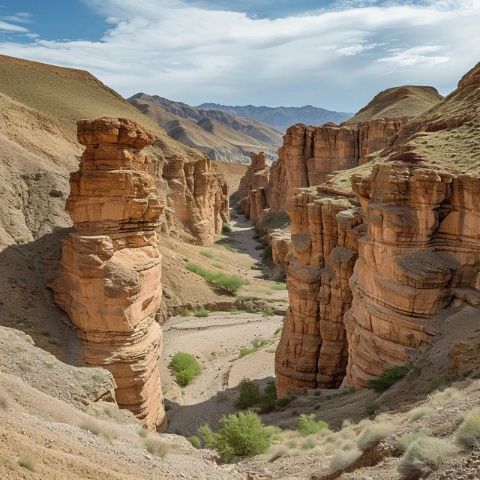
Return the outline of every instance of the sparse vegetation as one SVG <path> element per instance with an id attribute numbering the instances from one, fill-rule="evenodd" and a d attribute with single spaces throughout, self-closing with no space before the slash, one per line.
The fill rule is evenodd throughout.
<path id="1" fill-rule="evenodd" d="M 228 223 L 224 223 L 222 226 L 222 234 L 226 235 L 232 232 L 232 228 L 231 227 Z"/>
<path id="2" fill-rule="evenodd" d="M 208 250 L 201 250 L 200 253 L 203 256 L 210 259 L 214 259 L 215 258 L 213 254 L 213 253 Z"/>
<path id="3" fill-rule="evenodd" d="M 35 470 L 33 461 L 30 459 L 26 457 L 21 457 L 18 461 L 18 465 L 28 470 L 33 471 Z"/>
<path id="4" fill-rule="evenodd" d="M 474 409 L 467 414 L 464 419 L 462 423 L 457 430 L 455 435 L 457 443 L 463 447 L 468 448 L 472 448 L 476 446 L 480 446 L 480 409 Z"/>
<path id="5" fill-rule="evenodd" d="M 148 431 L 144 428 L 142 427 L 137 430 L 138 437 L 139 435 L 142 438 L 146 438 L 148 434 Z"/>
<path id="6" fill-rule="evenodd" d="M 167 454 L 169 447 L 166 443 L 158 438 L 149 437 L 145 439 L 145 447 L 149 453 L 156 456 L 163 457 Z"/>
<path id="7" fill-rule="evenodd" d="M 201 440 L 198 436 L 194 435 L 192 436 L 187 437 L 187 440 L 191 443 L 194 448 L 200 449 L 202 446 Z"/>
<path id="8" fill-rule="evenodd" d="M 242 409 L 248 409 L 256 407 L 259 409 L 260 413 L 266 413 L 275 409 L 277 402 L 276 398 L 277 398 L 275 383 L 271 380 L 262 393 L 257 385 L 249 379 L 244 378 L 240 384 L 240 392 L 237 406 Z"/>
<path id="9" fill-rule="evenodd" d="M 275 313 L 274 312 L 272 308 L 268 307 L 267 307 L 263 309 L 262 314 L 263 317 L 269 317 L 274 316 Z"/>
<path id="10" fill-rule="evenodd" d="M 206 446 L 217 450 L 222 460 L 228 460 L 235 456 L 251 456 L 260 454 L 266 452 L 270 445 L 277 430 L 272 427 L 265 427 L 262 423 L 260 417 L 256 414 L 252 412 L 241 413 L 224 416 L 220 421 L 221 428 L 215 433 L 207 426 L 201 427 L 199 431 L 202 436 Z"/>
<path id="11" fill-rule="evenodd" d="M 300 414 L 299 420 L 297 429 L 302 436 L 306 436 L 314 434 L 320 432 L 321 430 L 328 429 L 328 423 L 321 420 L 316 421 L 314 413 L 310 415 Z"/>
<path id="12" fill-rule="evenodd" d="M 278 291 L 285 290 L 287 287 L 286 283 L 282 282 L 275 282 L 270 288 L 275 291 Z"/>
<path id="13" fill-rule="evenodd" d="M 173 356 L 169 366 L 175 375 L 175 379 L 178 385 L 185 387 L 191 383 L 201 372 L 201 367 L 199 363 L 196 358 L 192 355 L 188 353 L 182 352 L 178 352 Z"/>
<path id="14" fill-rule="evenodd" d="M 296 396 L 292 394 L 290 394 L 278 399 L 276 403 L 279 408 L 283 408 L 287 406 L 294 400 L 295 400 Z"/>
<path id="15" fill-rule="evenodd" d="M 383 424 L 374 424 L 366 428 L 361 434 L 357 441 L 357 445 L 360 450 L 364 451 L 374 447 L 393 432 L 393 427 L 387 424 Z"/>
<path id="16" fill-rule="evenodd" d="M 330 471 L 335 472 L 344 469 L 351 464 L 361 456 L 362 452 L 355 448 L 356 449 L 351 449 L 347 451 L 343 450 L 337 451 L 330 461 Z"/>
<path id="17" fill-rule="evenodd" d="M 410 370 L 409 366 L 403 365 L 405 366 L 395 366 L 385 369 L 383 373 L 378 377 L 374 379 L 370 379 L 367 383 L 367 387 L 372 389 L 378 392 L 384 392 L 389 388 L 395 383 L 407 375 Z"/>
<path id="18" fill-rule="evenodd" d="M 185 267 L 190 271 L 199 275 L 213 285 L 230 294 L 235 294 L 240 288 L 248 283 L 245 279 L 237 275 L 229 275 L 222 272 L 215 272 L 208 270 L 197 264 L 192 262 L 188 262 Z"/>
<path id="19" fill-rule="evenodd" d="M 79 427 L 84 430 L 89 432 L 95 435 L 101 435 L 108 439 L 112 439 L 116 437 L 117 433 L 112 427 L 112 426 L 107 423 L 102 422 L 91 418 L 86 418 L 80 423 Z"/>
<path id="20" fill-rule="evenodd" d="M 183 317 L 187 317 L 193 314 L 192 313 L 189 309 L 185 308 L 182 308 L 180 311 L 180 316 Z"/>
<path id="21" fill-rule="evenodd" d="M 367 403 L 366 408 L 366 412 L 368 416 L 373 416 L 377 411 L 380 407 L 380 405 L 379 403 L 375 401 L 370 401 L 372 402 Z"/>
<path id="22" fill-rule="evenodd" d="M 241 358 L 245 356 L 253 353 L 257 351 L 268 343 L 266 339 L 261 338 L 257 338 L 252 341 L 252 343 L 251 347 L 245 347 L 241 348 L 239 354 L 239 358 Z"/>
<path id="23" fill-rule="evenodd" d="M 287 455 L 288 455 L 288 449 L 285 447 L 281 446 L 276 449 L 273 452 L 269 460 L 270 463 L 272 463 L 276 460 Z"/>
<path id="24" fill-rule="evenodd" d="M 402 452 L 405 452 L 413 442 L 414 442 L 420 438 L 427 437 L 428 435 L 429 434 L 425 431 L 421 430 L 420 431 L 412 432 L 402 436 L 396 442 L 396 448 Z"/>
<path id="25" fill-rule="evenodd" d="M 426 416 L 428 416 L 434 413 L 435 413 L 435 409 L 434 409 L 430 407 L 417 407 L 409 412 L 408 417 L 409 422 L 413 422 L 418 420 Z"/>
<path id="26" fill-rule="evenodd" d="M 210 313 L 208 310 L 204 309 L 201 309 L 194 312 L 194 316 L 198 318 L 204 318 L 208 317 Z"/>
<path id="27" fill-rule="evenodd" d="M 414 480 L 426 475 L 433 471 L 446 459 L 456 454 L 457 450 L 455 446 L 447 440 L 433 437 L 422 437 L 413 442 L 409 447 L 399 462 L 398 471 L 403 477 L 410 480 Z"/>

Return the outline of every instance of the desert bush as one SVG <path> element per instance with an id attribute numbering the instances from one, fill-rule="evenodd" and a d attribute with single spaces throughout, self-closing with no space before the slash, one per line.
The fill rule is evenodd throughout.
<path id="1" fill-rule="evenodd" d="M 474 409 L 467 414 L 464 419 L 462 423 L 457 430 L 455 434 L 456 440 L 462 447 L 471 448 L 477 445 L 480 445 L 480 409 Z"/>
<path id="2" fill-rule="evenodd" d="M 228 460 L 235 456 L 251 456 L 263 453 L 270 447 L 272 439 L 277 430 L 263 425 L 259 416 L 252 412 L 234 414 L 222 417 L 220 421 L 220 428 L 217 432 L 213 432 L 208 426 L 201 427 L 200 432 L 207 446 L 217 450 L 222 460 Z"/>
<path id="3" fill-rule="evenodd" d="M 95 435 L 101 435 L 108 439 L 112 439 L 117 437 L 117 433 L 114 428 L 110 425 L 104 422 L 99 421 L 92 418 L 85 418 L 80 422 L 79 426 L 80 428 L 89 432 Z"/>
<path id="4" fill-rule="evenodd" d="M 216 272 L 208 270 L 201 266 L 192 262 L 188 262 L 185 267 L 190 271 L 197 274 L 213 285 L 230 294 L 234 294 L 244 285 L 249 283 L 243 278 L 237 275 L 229 275 L 222 272 Z"/>
<path id="5" fill-rule="evenodd" d="M 21 457 L 18 461 L 18 465 L 28 470 L 33 471 L 35 470 L 33 461 L 30 459 L 25 457 Z"/>
<path id="6" fill-rule="evenodd" d="M 196 358 L 192 355 L 188 353 L 182 352 L 178 352 L 173 356 L 169 366 L 174 373 L 177 384 L 184 387 L 191 383 L 201 372 L 201 367 L 199 363 Z"/>
<path id="7" fill-rule="evenodd" d="M 231 227 L 228 223 L 224 223 L 222 226 L 222 234 L 226 235 L 227 234 L 232 232 L 232 228 Z"/>
<path id="8" fill-rule="evenodd" d="M 357 441 L 357 445 L 360 450 L 364 451 L 374 447 L 393 432 L 393 427 L 389 425 L 385 424 L 374 424 L 367 427 L 361 434 Z"/>
<path id="9" fill-rule="evenodd" d="M 344 469 L 351 464 L 361 456 L 362 452 L 356 448 L 351 450 L 347 451 L 342 450 L 335 453 L 330 462 L 330 471 L 335 472 Z"/>
<path id="10" fill-rule="evenodd" d="M 328 423 L 321 420 L 316 421 L 315 415 L 311 414 L 312 415 L 301 414 L 299 418 L 297 429 L 302 436 L 307 436 L 316 433 L 320 432 L 320 431 L 328 428 Z"/>
<path id="11" fill-rule="evenodd" d="M 263 309 L 262 314 L 263 317 L 269 317 L 274 316 L 274 312 L 272 308 L 268 307 L 267 307 Z"/>
<path id="12" fill-rule="evenodd" d="M 158 438 L 149 437 L 145 439 L 145 447 L 149 453 L 156 456 L 163 457 L 168 453 L 169 447 L 166 443 Z"/>
<path id="13" fill-rule="evenodd" d="M 446 440 L 433 437 L 422 437 L 413 442 L 408 448 L 399 463 L 398 468 L 399 473 L 405 478 L 414 480 L 426 475 L 433 471 L 447 458 L 453 456 L 457 453 L 457 449 L 453 444 Z"/>
<path id="14" fill-rule="evenodd" d="M 368 402 L 366 406 L 366 412 L 368 416 L 373 416 L 381 406 L 378 402 L 372 401 L 370 402 Z"/>
<path id="15" fill-rule="evenodd" d="M 292 394 L 289 394 L 281 398 L 276 401 L 276 405 L 281 408 L 283 408 L 287 406 L 294 400 L 295 400 L 296 396 Z"/>
<path id="16" fill-rule="evenodd" d="M 436 405 L 463 398 L 464 393 L 457 389 L 452 387 L 448 387 L 441 391 L 437 391 L 430 396 L 430 403 Z"/>
<path id="17" fill-rule="evenodd" d="M 419 431 L 413 432 L 406 434 L 399 438 L 397 440 L 395 444 L 398 450 L 404 452 L 408 449 L 411 444 L 420 438 L 427 437 L 428 433 L 425 431 L 421 430 Z"/>
<path id="18" fill-rule="evenodd" d="M 259 388 L 255 383 L 250 380 L 245 378 L 241 382 L 239 386 L 239 398 L 237 402 L 237 406 L 241 409 L 245 409 L 254 407 L 259 403 L 261 395 Z"/>
<path id="19" fill-rule="evenodd" d="M 301 446 L 304 450 L 313 449 L 316 445 L 316 443 L 314 439 L 312 438 L 307 438 L 303 443 Z"/>
<path id="20" fill-rule="evenodd" d="M 197 310 L 199 311 L 194 312 L 194 316 L 198 318 L 204 318 L 208 317 L 210 313 L 208 310 L 204 309 Z"/>
<path id="21" fill-rule="evenodd" d="M 414 409 L 413 409 L 408 413 L 408 417 L 407 417 L 409 422 L 413 422 L 418 420 L 426 416 L 429 416 L 435 413 L 435 409 L 434 409 L 430 407 L 418 407 Z"/>
<path id="22" fill-rule="evenodd" d="M 366 386 L 378 392 L 384 392 L 399 380 L 406 376 L 410 369 L 408 366 L 404 365 L 405 366 L 395 366 L 385 369 L 383 373 L 379 377 L 372 379 L 368 380 Z"/>
<path id="23" fill-rule="evenodd" d="M 282 447 L 282 446 L 274 450 L 269 460 L 270 463 L 272 463 L 276 460 L 284 456 L 288 455 L 288 450 L 286 447 Z"/>
<path id="24" fill-rule="evenodd" d="M 214 257 L 213 253 L 207 250 L 201 250 L 200 253 L 203 256 L 210 259 L 214 259 Z"/>

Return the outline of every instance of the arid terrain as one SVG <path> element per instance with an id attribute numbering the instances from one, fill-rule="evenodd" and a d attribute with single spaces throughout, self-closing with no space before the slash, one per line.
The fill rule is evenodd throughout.
<path id="1" fill-rule="evenodd" d="M 275 130 L 268 142 L 246 147 L 245 131 L 262 126 L 246 120 L 239 126 L 225 113 L 228 131 L 215 129 L 190 148 L 163 129 L 174 114 L 145 115 L 88 72 L 0 56 L 0 479 L 109 479 L 302 480 L 355 479 L 359 480 L 480 479 L 480 216 L 480 63 L 464 76 L 454 91 L 443 98 L 434 87 L 402 86 L 382 91 L 354 116 L 340 125 L 292 125 L 285 133 L 275 163 L 263 147 L 281 140 Z M 224 158 L 230 159 L 232 145 L 253 154 L 249 165 L 213 160 L 204 154 L 213 135 L 228 143 Z M 228 420 L 250 422 L 231 427 Z"/>

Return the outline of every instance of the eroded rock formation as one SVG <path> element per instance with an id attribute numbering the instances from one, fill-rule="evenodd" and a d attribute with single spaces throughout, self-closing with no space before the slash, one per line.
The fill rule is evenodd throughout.
<path id="1" fill-rule="evenodd" d="M 287 210 L 291 219 L 292 257 L 287 269 L 287 278 L 289 298 L 289 307 L 285 321 L 281 341 L 276 353 L 276 373 L 277 391 L 280 397 L 289 392 L 309 388 L 336 388 L 341 384 L 345 375 L 348 351 L 343 316 L 351 304 L 352 297 L 348 282 L 357 258 L 358 239 L 362 232 L 362 218 L 357 207 L 345 198 L 322 198 L 321 194 L 311 189 L 304 189 L 292 196 L 287 203 Z"/>
<path id="2" fill-rule="evenodd" d="M 79 121 L 78 126 L 78 141 L 86 147 L 81 159 L 78 171 L 70 177 L 71 192 L 66 206 L 74 225 L 74 231 L 63 243 L 59 274 L 54 284 L 55 301 L 67 313 L 84 343 L 84 360 L 87 365 L 105 367 L 112 373 L 116 383 L 116 398 L 119 406 L 130 409 L 149 429 L 162 429 L 165 419 L 159 372 L 162 332 L 153 315 L 160 305 L 162 295 L 161 274 L 161 258 L 156 230 L 163 207 L 159 199 L 153 178 L 148 172 L 149 158 L 140 151 L 154 142 L 154 137 L 135 122 L 123 119 L 102 118 L 94 121 Z"/>
<path id="3" fill-rule="evenodd" d="M 355 176 L 351 183 L 361 203 L 369 233 L 360 239 L 358 260 L 350 284 L 354 294 L 352 307 L 345 317 L 349 348 L 349 363 L 347 369 L 346 383 L 355 387 L 363 386 L 368 379 L 381 374 L 387 366 L 406 363 L 408 348 L 417 349 L 429 336 L 432 317 L 448 306 L 455 296 L 477 307 L 480 288 L 480 215 L 478 209 L 480 202 L 480 178 L 454 174 L 413 164 L 396 162 L 377 166 L 369 177 Z"/>
<path id="4" fill-rule="evenodd" d="M 223 178 L 212 165 L 211 161 L 206 157 L 193 161 L 187 161 L 184 157 L 177 155 L 172 155 L 158 169 L 157 176 L 161 177 L 166 183 L 166 197 L 165 201 L 167 205 L 166 216 L 166 232 L 171 233 L 185 229 L 191 233 L 193 241 L 203 245 L 212 243 L 216 235 L 220 233 L 224 223 L 228 223 L 229 217 L 228 187 Z M 176 227 L 176 222 L 180 222 L 180 228 Z"/>

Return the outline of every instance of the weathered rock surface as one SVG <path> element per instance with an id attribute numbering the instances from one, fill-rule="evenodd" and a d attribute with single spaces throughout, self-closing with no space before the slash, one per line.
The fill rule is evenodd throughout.
<path id="1" fill-rule="evenodd" d="M 153 178 L 148 172 L 149 159 L 140 151 L 154 141 L 154 137 L 135 122 L 123 119 L 104 118 L 93 121 L 81 121 L 78 125 L 78 141 L 86 147 L 80 162 L 79 170 L 70 176 L 71 192 L 67 202 L 67 209 L 74 224 L 74 232 L 64 241 L 59 275 L 54 284 L 55 301 L 68 315 L 84 342 L 84 360 L 87 365 L 106 367 L 112 374 L 116 383 L 116 398 L 120 407 L 129 409 L 150 429 L 161 428 L 165 420 L 159 370 L 162 332 L 153 315 L 160 305 L 162 295 L 161 274 L 161 259 L 156 230 L 163 207 L 159 199 Z"/>
<path id="2" fill-rule="evenodd" d="M 355 176 L 352 181 L 353 187 L 361 203 L 369 234 L 360 239 L 358 260 L 350 283 L 353 293 L 352 307 L 345 316 L 349 348 L 349 363 L 347 369 L 346 384 L 362 387 L 369 378 L 380 375 L 387 366 L 406 363 L 408 348 L 418 349 L 428 337 L 432 317 L 448 306 L 455 296 L 475 306 L 479 297 L 480 223 L 478 208 L 480 201 L 480 178 L 454 174 L 413 164 L 395 162 L 376 166 L 370 177 Z"/>
<path id="3" fill-rule="evenodd" d="M 287 270 L 289 305 L 281 340 L 276 353 L 276 383 L 279 396 L 305 388 L 336 388 L 343 382 L 347 361 L 347 344 L 343 316 L 350 306 L 352 297 L 348 282 L 357 258 L 358 239 L 362 232 L 362 218 L 357 207 L 345 198 L 326 198 L 311 189 L 303 189 L 293 196 L 286 205 L 291 221 L 292 254 Z"/>

